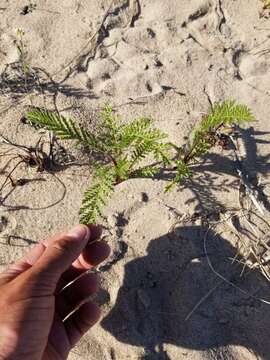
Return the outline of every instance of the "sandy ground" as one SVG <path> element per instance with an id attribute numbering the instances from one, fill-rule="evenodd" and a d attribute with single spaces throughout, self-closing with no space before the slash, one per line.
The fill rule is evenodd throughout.
<path id="1" fill-rule="evenodd" d="M 48 134 L 38 132 L 21 119 L 30 104 L 55 109 L 74 117 L 90 126 L 98 111 L 105 103 L 110 103 L 127 121 L 138 115 L 152 116 L 159 128 L 167 132 L 172 140 L 181 143 L 214 102 L 226 99 L 234 99 L 251 107 L 258 122 L 241 131 L 245 165 L 253 181 L 257 181 L 266 196 L 269 192 L 269 141 L 270 19 L 259 0 L 125 0 L 37 0 L 34 7 L 25 0 L 0 0 L 0 134 L 17 144 L 35 146 L 41 137 L 44 144 L 44 152 L 48 151 Z M 270 359 L 270 307 L 218 278 L 211 270 L 205 254 L 203 225 L 207 219 L 215 221 L 230 208 L 239 208 L 239 182 L 231 152 L 217 148 L 204 165 L 198 167 L 193 180 L 183 189 L 164 195 L 165 180 L 132 180 L 120 185 L 105 212 L 104 223 L 107 227 L 107 238 L 114 251 L 115 265 L 103 267 L 103 289 L 98 299 L 104 309 L 104 318 L 81 342 L 70 355 L 70 359 L 116 360 L 135 359 L 183 359 L 232 360 Z M 26 184 L 14 187 L 8 182 L 0 194 L 0 258 L 1 268 L 21 255 L 27 248 L 48 235 L 78 222 L 78 211 L 83 191 L 90 183 L 88 167 L 74 165 L 73 156 L 83 163 L 83 155 L 67 143 L 55 144 L 54 151 L 59 163 L 57 169 L 40 172 L 22 162 L 13 173 L 14 180 L 27 179 Z M 209 232 L 207 252 L 217 270 L 227 279 L 258 298 L 270 299 L 269 285 L 255 268 L 247 267 L 240 279 L 241 268 L 224 260 L 235 256 L 237 244 L 235 233 L 220 223 L 216 237 L 214 229 Z M 15 43 L 17 27 L 23 29 L 30 74 L 26 84 L 18 66 L 19 58 Z M 268 225 L 260 220 L 257 213 L 252 220 L 267 235 Z M 2 169 L 9 158 L 1 156 L 0 163 Z M 7 169 L 12 169 L 20 159 L 14 159 Z M 5 182 L 5 174 L 1 174 L 0 181 Z M 191 313 L 201 299 L 202 303 Z"/>

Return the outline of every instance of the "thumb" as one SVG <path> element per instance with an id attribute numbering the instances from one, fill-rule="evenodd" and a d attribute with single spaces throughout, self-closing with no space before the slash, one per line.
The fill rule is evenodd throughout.
<path id="1" fill-rule="evenodd" d="M 78 225 L 66 233 L 64 233 L 55 238 L 53 242 L 50 243 L 46 249 L 43 254 L 35 264 L 32 269 L 35 273 L 42 274 L 53 280 L 58 281 L 63 272 L 65 272 L 78 257 L 86 246 L 90 238 L 90 230 L 87 226 L 83 225 Z"/>

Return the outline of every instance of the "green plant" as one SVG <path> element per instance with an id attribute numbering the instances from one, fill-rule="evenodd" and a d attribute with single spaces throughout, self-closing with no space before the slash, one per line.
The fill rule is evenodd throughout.
<path id="1" fill-rule="evenodd" d="M 183 179 L 192 175 L 192 164 L 208 152 L 219 140 L 219 133 L 222 127 L 255 120 L 247 106 L 235 104 L 232 100 L 215 105 L 208 115 L 204 117 L 199 125 L 192 133 L 189 142 L 183 146 L 179 146 L 168 141 L 167 135 L 153 127 L 153 121 L 149 118 L 139 118 L 127 124 L 123 123 L 119 117 L 114 114 L 112 109 L 109 105 L 103 110 L 95 133 L 90 132 L 70 119 L 66 118 L 59 114 L 40 109 L 34 109 L 27 113 L 27 118 L 32 124 L 41 126 L 53 132 L 58 138 L 72 140 L 88 149 L 93 159 L 98 158 L 92 163 L 94 183 L 84 195 L 80 212 L 80 219 L 82 223 L 95 223 L 101 214 L 103 208 L 114 191 L 116 185 L 131 178 L 147 177 L 152 178 L 164 169 L 172 174 L 173 178 L 166 188 L 167 192 L 174 186 L 181 183 Z"/>
<path id="2" fill-rule="evenodd" d="M 25 42 L 24 43 L 24 39 L 25 33 L 23 29 L 18 28 L 16 31 L 16 34 L 17 38 L 15 41 L 16 47 L 19 55 L 19 59 L 22 66 L 22 68 L 24 75 L 25 81 L 25 85 L 27 88 L 27 81 L 29 76 L 30 70 L 30 68 L 27 62 L 27 56 L 28 54 Z"/>
<path id="3" fill-rule="evenodd" d="M 266 9 L 270 8 L 270 0 L 263 0 L 264 5 L 264 9 Z"/>
<path id="4" fill-rule="evenodd" d="M 209 114 L 204 117 L 197 128 L 195 128 L 191 135 L 189 142 L 184 147 L 180 148 L 179 154 L 176 165 L 176 175 L 173 181 L 167 186 L 166 190 L 170 190 L 174 185 L 180 183 L 185 177 L 189 177 L 192 173 L 190 168 L 190 164 L 194 163 L 202 156 L 209 152 L 210 149 L 220 140 L 222 136 L 220 130 L 226 126 L 230 127 L 234 124 L 240 125 L 246 122 L 254 121 L 255 119 L 249 108 L 244 105 L 235 104 L 235 101 L 226 101 L 214 105 Z"/>

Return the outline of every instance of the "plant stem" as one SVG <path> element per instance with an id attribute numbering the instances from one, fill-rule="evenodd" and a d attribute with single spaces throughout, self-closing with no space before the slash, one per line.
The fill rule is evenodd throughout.
<path id="1" fill-rule="evenodd" d="M 106 154 L 109 160 L 113 163 L 115 167 L 117 167 L 117 163 L 116 159 L 110 154 L 108 153 Z"/>

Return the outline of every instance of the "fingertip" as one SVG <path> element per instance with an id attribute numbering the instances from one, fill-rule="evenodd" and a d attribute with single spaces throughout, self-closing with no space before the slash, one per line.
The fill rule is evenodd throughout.
<path id="1" fill-rule="evenodd" d="M 100 238 L 102 234 L 102 227 L 99 225 L 94 224 L 91 224 L 87 225 L 87 227 L 90 231 L 90 235 L 89 242 L 90 243 Z"/>
<path id="2" fill-rule="evenodd" d="M 90 239 L 91 235 L 91 230 L 88 226 L 80 224 L 79 224 L 70 229 L 66 234 L 67 236 L 77 240 L 86 240 Z"/>
<path id="3" fill-rule="evenodd" d="M 91 244 L 86 248 L 83 250 L 82 255 L 82 260 L 86 263 L 91 265 L 92 266 L 96 266 L 100 264 L 102 262 L 109 256 L 111 251 L 110 246 L 104 241 L 102 240 Z"/>
<path id="4" fill-rule="evenodd" d="M 70 266 L 80 255 L 86 247 L 91 234 L 90 230 L 87 226 L 83 225 L 77 225 L 68 231 L 59 235 L 55 236 L 46 243 L 46 249 L 42 255 L 37 262 L 34 270 L 41 272 L 45 272 L 43 274 L 54 273 L 56 280 L 59 280 L 59 275 L 66 271 Z"/>

